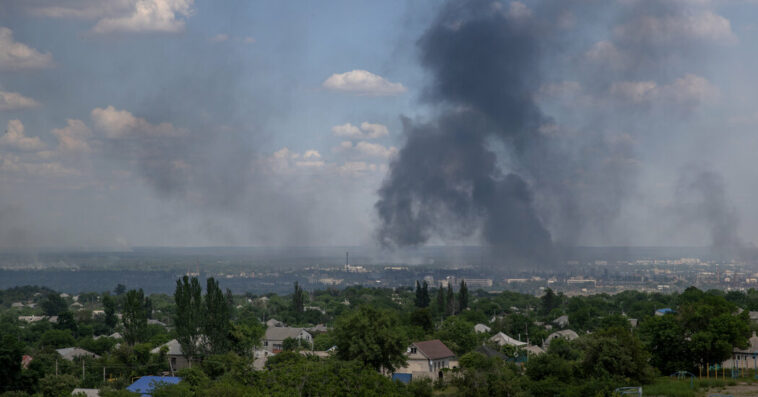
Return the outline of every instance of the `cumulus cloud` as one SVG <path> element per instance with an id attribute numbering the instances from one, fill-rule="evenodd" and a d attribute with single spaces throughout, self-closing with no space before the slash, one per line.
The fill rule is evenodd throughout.
<path id="1" fill-rule="evenodd" d="M 28 151 L 40 150 L 46 145 L 37 137 L 29 137 L 25 135 L 25 128 L 23 124 L 20 120 L 10 120 L 7 125 L 6 133 L 0 138 L 0 145 L 6 146 L 21 150 Z"/>
<path id="2" fill-rule="evenodd" d="M 128 111 L 124 110 L 118 110 L 111 106 L 104 108 L 96 108 L 92 110 L 91 117 L 94 123 L 95 127 L 103 131 L 108 138 L 115 139 L 124 138 L 137 135 L 148 136 L 173 136 L 182 135 L 186 133 L 184 129 L 175 127 L 170 123 L 165 122 L 158 124 L 153 124 L 142 118 L 136 117 Z"/>
<path id="3" fill-rule="evenodd" d="M 49 52 L 45 53 L 40 52 L 22 43 L 16 42 L 13 37 L 13 32 L 9 29 L 5 27 L 0 27 L 0 69 L 14 70 L 27 69 L 37 69 L 49 67 L 53 65 L 52 55 Z"/>
<path id="4" fill-rule="evenodd" d="M 729 44 L 736 42 L 736 37 L 732 31 L 730 20 L 709 10 L 687 12 L 671 15 L 642 15 L 614 28 L 614 34 L 619 40 L 664 45 L 675 45 L 685 40 L 693 40 Z"/>
<path id="5" fill-rule="evenodd" d="M 397 147 L 386 147 L 380 144 L 363 141 L 358 142 L 355 144 L 349 141 L 343 141 L 339 146 L 334 149 L 338 152 L 355 153 L 361 156 L 387 159 L 397 154 Z"/>
<path id="6" fill-rule="evenodd" d="M 610 88 L 610 94 L 617 99 L 632 104 L 644 104 L 648 105 L 657 102 L 664 104 L 674 104 L 689 107 L 714 100 L 719 94 L 719 90 L 703 77 L 692 74 L 687 74 L 671 83 L 662 86 L 653 81 L 629 81 L 613 83 Z"/>
<path id="7" fill-rule="evenodd" d="M 339 74 L 333 74 L 322 83 L 324 88 L 334 91 L 370 96 L 378 96 L 395 95 L 403 93 L 407 90 L 402 84 L 391 82 L 383 77 L 364 70 L 355 70 Z"/>
<path id="8" fill-rule="evenodd" d="M 209 39 L 210 42 L 214 43 L 218 43 L 227 41 L 229 38 L 230 37 L 226 34 L 217 34 Z"/>
<path id="9" fill-rule="evenodd" d="M 91 147 L 87 140 L 92 135 L 92 131 L 86 125 L 83 121 L 74 119 L 68 119 L 66 127 L 52 130 L 52 134 L 56 136 L 59 142 L 59 149 L 66 152 L 88 152 L 92 151 Z"/>
<path id="10" fill-rule="evenodd" d="M 106 1 L 98 0 L 69 0 L 64 2 L 58 1 L 49 1 L 50 5 L 45 4 L 32 6 L 30 9 L 31 14 L 39 17 L 56 18 L 89 19 L 94 19 L 128 13 L 134 6 L 134 0 L 110 0 Z"/>
<path id="11" fill-rule="evenodd" d="M 94 32 L 99 33 L 122 32 L 159 32 L 174 33 L 183 31 L 185 26 L 185 18 L 192 14 L 194 0 L 138 0 L 126 15 L 107 17 L 100 19 L 93 28 Z"/>
<path id="12" fill-rule="evenodd" d="M 58 162 L 38 162 L 26 161 L 17 155 L 13 154 L 0 154 L 0 172 L 14 174 L 19 174 L 25 176 L 30 175 L 44 177 L 60 177 L 78 175 L 78 171 L 67 167 Z"/>
<path id="13" fill-rule="evenodd" d="M 596 43 L 585 53 L 585 57 L 590 61 L 595 63 L 607 65 L 615 68 L 622 67 L 627 64 L 627 55 L 618 49 L 612 42 L 603 40 Z"/>
<path id="14" fill-rule="evenodd" d="M 509 7 L 507 16 L 513 19 L 527 18 L 532 16 L 532 11 L 524 3 L 517 1 L 512 1 L 509 5 Z"/>
<path id="15" fill-rule="evenodd" d="M 33 99 L 24 96 L 18 93 L 14 92 L 0 91 L 0 111 L 15 110 L 37 107 L 39 103 Z"/>
<path id="16" fill-rule="evenodd" d="M 334 135 L 341 138 L 354 139 L 375 139 L 388 136 L 389 132 L 386 126 L 376 123 L 362 122 L 360 127 L 347 123 L 332 127 L 332 131 Z"/>

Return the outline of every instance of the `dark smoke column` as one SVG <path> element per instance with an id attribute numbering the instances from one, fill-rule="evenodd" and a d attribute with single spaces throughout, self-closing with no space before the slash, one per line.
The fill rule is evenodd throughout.
<path id="1" fill-rule="evenodd" d="M 405 145 L 391 164 L 389 174 L 379 191 L 380 198 L 375 206 L 381 222 L 378 234 L 381 243 L 388 246 L 423 245 L 431 236 L 464 237 L 478 233 L 493 250 L 497 263 L 516 264 L 545 264 L 553 254 L 552 238 L 535 212 L 529 184 L 519 175 L 499 169 L 497 155 L 491 148 L 493 143 L 501 143 L 512 156 L 509 161 L 525 168 L 520 159 L 526 147 L 538 146 L 541 139 L 538 129 L 546 121 L 531 95 L 539 85 L 540 35 L 529 17 L 509 15 L 505 6 L 497 7 L 490 1 L 455 1 L 447 4 L 418 43 L 422 63 L 433 78 L 423 97 L 437 108 L 438 115 L 435 120 L 421 125 L 404 119 Z"/>

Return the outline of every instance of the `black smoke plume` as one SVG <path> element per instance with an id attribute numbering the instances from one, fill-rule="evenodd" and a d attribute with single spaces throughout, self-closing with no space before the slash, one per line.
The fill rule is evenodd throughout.
<path id="1" fill-rule="evenodd" d="M 493 140 L 503 145 L 516 162 L 527 148 L 541 139 L 539 128 L 548 121 L 532 98 L 540 85 L 539 69 L 546 32 L 542 31 L 525 16 L 508 14 L 508 10 L 486 1 L 450 2 L 418 42 L 422 63 L 432 77 L 423 99 L 438 109 L 439 114 L 436 120 L 425 125 L 404 120 L 404 131 L 407 141 L 390 167 L 389 174 L 379 191 L 380 198 L 376 205 L 381 222 L 378 234 L 382 244 L 402 246 L 424 244 L 431 236 L 464 237 L 478 232 L 502 259 L 519 262 L 545 261 L 553 251 L 551 236 L 535 212 L 531 188 L 523 177 L 513 172 L 504 172 L 498 164 L 500 160 L 493 147 Z"/>

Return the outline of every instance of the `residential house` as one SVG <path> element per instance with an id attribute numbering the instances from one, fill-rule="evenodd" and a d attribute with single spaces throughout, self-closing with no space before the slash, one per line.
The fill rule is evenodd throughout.
<path id="1" fill-rule="evenodd" d="M 568 329 L 564 330 L 560 330 L 552 333 L 547 337 L 543 343 L 544 350 L 548 350 L 551 341 L 558 338 L 562 338 L 569 341 L 576 340 L 579 336 L 575 331 Z"/>
<path id="2" fill-rule="evenodd" d="M 733 348 L 732 357 L 722 363 L 722 367 L 729 369 L 733 368 L 738 369 L 750 369 L 754 370 L 758 369 L 758 337 L 754 331 L 749 341 L 749 346 L 745 349 Z"/>
<path id="3" fill-rule="evenodd" d="M 263 342 L 264 349 L 273 353 L 277 353 L 283 350 L 283 341 L 288 338 L 298 339 L 309 344 L 313 342 L 312 335 L 303 328 L 283 327 L 269 327 L 266 331 Z"/>
<path id="4" fill-rule="evenodd" d="M 568 315 L 563 315 L 561 316 L 560 316 L 554 320 L 552 322 L 562 328 L 568 326 L 569 324 L 569 319 Z"/>
<path id="5" fill-rule="evenodd" d="M 72 361 L 77 358 L 84 357 L 98 358 L 100 357 L 96 354 L 88 351 L 77 347 L 68 347 L 70 348 L 57 349 L 56 351 L 64 360 Z"/>
<path id="6" fill-rule="evenodd" d="M 407 365 L 394 371 L 397 374 L 411 374 L 412 379 L 422 379 L 426 378 L 433 379 L 443 379 L 443 369 L 457 367 L 458 363 L 456 355 L 443 343 L 439 339 L 435 340 L 416 342 L 412 343 L 407 352 Z"/>
<path id="7" fill-rule="evenodd" d="M 167 348 L 166 355 L 169 362 L 169 367 L 172 373 L 175 371 L 183 369 L 191 366 L 189 360 L 183 353 L 182 348 L 178 340 L 174 339 L 166 343 L 151 350 L 152 355 L 160 353 L 161 349 L 165 347 Z"/>
<path id="8" fill-rule="evenodd" d="M 660 309 L 657 309 L 655 312 L 655 316 L 663 316 L 666 314 L 673 314 L 674 312 L 674 310 L 670 308 L 664 308 Z"/>
<path id="9" fill-rule="evenodd" d="M 474 328 L 475 332 L 480 333 L 489 333 L 491 330 L 491 328 L 484 324 L 479 323 L 474 326 Z"/>
<path id="10" fill-rule="evenodd" d="M 143 396 L 150 396 L 154 389 L 158 386 L 164 384 L 178 384 L 182 379 L 178 377 L 162 376 L 143 376 L 130 385 L 126 387 L 126 390 L 133 393 L 137 393 Z"/>
<path id="11" fill-rule="evenodd" d="M 72 396 L 79 396 L 83 395 L 86 397 L 100 397 L 99 391 L 98 389 L 84 388 L 75 388 L 71 393 Z"/>
<path id="12" fill-rule="evenodd" d="M 276 319 L 272 318 L 273 319 L 269 319 L 266 323 L 267 327 L 284 327 L 285 325 L 284 323 Z"/>
<path id="13" fill-rule="evenodd" d="M 523 347 L 527 346 L 527 343 L 518 340 L 507 335 L 502 332 L 498 332 L 496 335 L 492 336 L 489 340 L 499 345 L 499 346 L 503 346 L 508 345 L 518 347 Z"/>

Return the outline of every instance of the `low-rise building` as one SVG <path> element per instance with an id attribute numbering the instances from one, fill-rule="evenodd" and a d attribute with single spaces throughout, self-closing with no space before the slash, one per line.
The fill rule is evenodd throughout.
<path id="1" fill-rule="evenodd" d="M 70 348 L 57 349 L 56 351 L 64 360 L 72 361 L 77 358 L 84 357 L 98 358 L 100 357 L 96 354 L 88 351 L 77 347 L 68 347 Z"/>
<path id="2" fill-rule="evenodd" d="M 560 330 L 552 333 L 547 337 L 543 343 L 543 348 L 548 351 L 551 341 L 555 339 L 560 338 L 570 341 L 577 339 L 579 336 L 575 331 L 568 329 Z"/>
<path id="3" fill-rule="evenodd" d="M 159 354 L 164 347 L 166 348 L 166 355 L 168 359 L 170 369 L 172 373 L 178 370 L 190 367 L 190 361 L 183 353 L 181 345 L 176 338 L 166 343 L 151 350 L 151 354 Z"/>
<path id="4" fill-rule="evenodd" d="M 443 379 L 443 369 L 447 368 L 451 369 L 457 367 L 458 363 L 456 356 L 446 345 L 439 340 L 413 342 L 407 351 L 407 365 L 395 371 L 396 374 L 410 374 L 413 379 Z"/>
<path id="5" fill-rule="evenodd" d="M 304 342 L 312 343 L 312 335 L 303 328 L 283 327 L 269 327 L 266 331 L 263 342 L 264 349 L 273 353 L 277 353 L 283 350 L 283 343 L 285 339 L 290 338 L 297 339 Z"/>
<path id="6" fill-rule="evenodd" d="M 498 332 L 496 335 L 492 336 L 489 340 L 499 345 L 499 346 L 503 346 L 508 345 L 518 347 L 523 347 L 527 346 L 527 343 L 518 340 L 507 335 L 502 332 Z"/>

